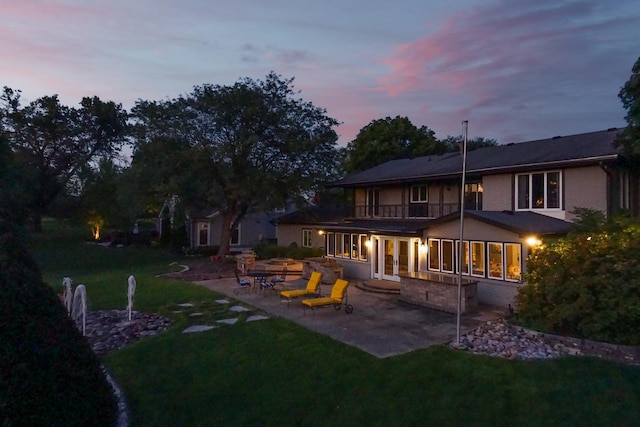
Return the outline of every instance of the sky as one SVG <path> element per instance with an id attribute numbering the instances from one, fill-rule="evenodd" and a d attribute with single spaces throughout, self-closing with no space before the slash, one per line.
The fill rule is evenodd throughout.
<path id="1" fill-rule="evenodd" d="M 387 117 L 408 117 L 415 126 L 427 126 L 440 138 L 462 134 L 462 121 L 468 120 L 468 136 L 490 138 L 505 144 L 626 126 L 625 113 L 617 93 L 630 76 L 633 64 L 640 56 L 640 2 L 636 0 L 386 0 L 0 0 L 0 85 L 22 91 L 23 105 L 42 96 L 57 94 L 64 105 L 77 106 L 82 97 L 98 95 L 103 101 L 115 101 L 128 110 L 139 100 L 173 99 L 204 83 L 230 85 L 245 77 L 262 80 L 271 71 L 293 80 L 301 98 L 327 110 L 326 114 L 342 123 L 336 130 L 343 147 L 369 122 Z"/>

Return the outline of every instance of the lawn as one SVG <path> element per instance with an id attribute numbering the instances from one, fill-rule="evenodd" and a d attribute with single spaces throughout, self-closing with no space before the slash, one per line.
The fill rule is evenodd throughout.
<path id="1" fill-rule="evenodd" d="M 467 354 L 440 346 L 382 360 L 280 318 L 220 327 L 203 333 L 180 334 L 190 318 L 172 310 L 178 303 L 191 302 L 214 317 L 225 317 L 229 314 L 211 302 L 221 296 L 206 289 L 185 282 L 155 277 L 157 273 L 176 268 L 169 263 L 186 261 L 162 250 L 147 248 L 105 248 L 84 243 L 72 232 L 52 238 L 50 231 L 33 242 L 34 253 L 42 268 L 45 280 L 58 290 L 64 275 L 86 285 L 90 309 L 122 309 L 126 304 L 126 277 L 134 273 L 138 284 L 135 309 L 160 313 L 172 318 L 174 326 L 162 335 L 146 339 L 104 357 L 103 362 L 126 394 L 133 426 L 290 426 L 352 425 L 357 426 L 425 425 L 608 426 L 640 425 L 640 369 L 588 358 L 571 358 L 539 362 L 511 361 Z"/>

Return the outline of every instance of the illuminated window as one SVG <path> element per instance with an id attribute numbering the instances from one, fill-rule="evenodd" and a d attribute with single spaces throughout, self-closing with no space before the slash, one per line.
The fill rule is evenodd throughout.
<path id="1" fill-rule="evenodd" d="M 439 271 L 440 269 L 440 265 L 439 261 L 440 257 L 440 253 L 439 249 L 440 245 L 440 241 L 437 239 L 429 239 L 429 248 L 428 252 L 429 264 L 429 269 Z"/>
<path id="2" fill-rule="evenodd" d="M 334 233 L 330 232 L 326 234 L 326 242 L 327 252 L 326 252 L 328 256 L 335 256 L 335 237 Z"/>
<path id="3" fill-rule="evenodd" d="M 501 243 L 488 243 L 488 256 L 489 266 L 488 277 L 496 279 L 503 279 L 503 248 Z"/>
<path id="4" fill-rule="evenodd" d="M 469 253 L 469 242 L 464 240 L 462 251 L 462 274 L 469 275 L 469 260 L 470 262 Z M 456 241 L 456 251 L 455 255 L 457 260 L 459 255 L 460 245 L 460 241 Z M 460 263 L 456 263 L 456 272 L 460 272 L 460 266 L 459 268 Z"/>
<path id="5" fill-rule="evenodd" d="M 472 271 L 472 275 L 475 276 L 484 277 L 485 271 L 485 248 L 483 242 L 471 242 L 471 253 Z"/>
<path id="6" fill-rule="evenodd" d="M 506 272 L 505 276 L 507 280 L 515 281 L 519 281 L 521 278 L 521 244 L 505 243 L 505 260 Z"/>
<path id="7" fill-rule="evenodd" d="M 443 272 L 447 272 L 452 273 L 454 268 L 453 265 L 454 256 L 453 251 L 454 246 L 452 240 L 442 240 L 441 243 L 442 247 L 441 248 L 442 252 L 441 269 Z"/>

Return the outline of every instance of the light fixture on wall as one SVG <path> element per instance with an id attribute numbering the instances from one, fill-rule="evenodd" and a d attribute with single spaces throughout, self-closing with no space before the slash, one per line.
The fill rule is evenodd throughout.
<path id="1" fill-rule="evenodd" d="M 534 248 L 539 246 L 543 243 L 542 242 L 537 236 L 533 235 L 526 238 L 526 242 L 530 247 L 534 247 Z"/>
<path id="2" fill-rule="evenodd" d="M 367 248 L 371 248 L 373 244 L 372 245 L 372 240 L 370 238 L 365 241 L 365 245 Z"/>
<path id="3" fill-rule="evenodd" d="M 319 231 L 318 229 L 318 234 L 322 236 L 323 235 L 325 234 L 325 231 L 321 229 Z"/>

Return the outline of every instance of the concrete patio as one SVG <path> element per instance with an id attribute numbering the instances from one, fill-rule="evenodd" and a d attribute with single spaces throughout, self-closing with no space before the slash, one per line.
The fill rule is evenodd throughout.
<path id="1" fill-rule="evenodd" d="M 358 348 L 379 358 L 390 357 L 435 345 L 446 344 L 456 339 L 456 315 L 423 308 L 399 302 L 398 295 L 368 292 L 360 289 L 352 282 L 348 289 L 348 302 L 354 306 L 353 314 L 347 315 L 344 310 L 337 311 L 331 307 L 320 308 L 314 313 L 308 309 L 305 316 L 300 300 L 292 300 L 289 305 L 279 297 L 279 292 L 270 291 L 253 293 L 242 290 L 237 294 L 233 293 L 237 286 L 235 278 L 201 281 L 195 283 L 263 310 L 273 316 L 278 316 L 292 321 L 309 329 Z M 497 319 L 504 316 L 504 309 L 490 306 L 481 306 L 478 311 L 472 314 L 461 316 L 460 328 L 461 334 L 467 333 L 489 320 Z M 304 289 L 307 279 L 287 281 L 288 289 Z M 326 295 L 330 294 L 331 285 L 321 284 L 321 294 Z"/>

